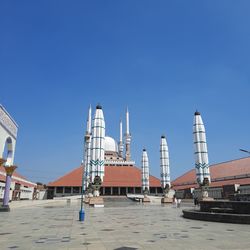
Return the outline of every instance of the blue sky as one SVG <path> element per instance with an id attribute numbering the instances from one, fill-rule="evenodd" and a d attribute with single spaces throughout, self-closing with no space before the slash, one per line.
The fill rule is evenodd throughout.
<path id="1" fill-rule="evenodd" d="M 140 168 L 143 146 L 148 150 L 151 174 L 159 176 L 159 150 L 160 136 L 165 133 L 169 146 L 171 174 L 172 180 L 194 166 L 192 127 L 194 110 L 199 109 L 206 127 L 210 164 L 247 156 L 238 148 L 250 149 L 250 118 L 249 114 L 250 100 L 250 28 L 249 1 L 142 1 L 43 1 L 0 1 L 0 101 L 19 124 L 19 130 L 15 160 L 20 172 L 32 180 L 47 183 L 77 167 L 82 160 L 83 142 L 88 106 L 101 103 L 104 111 L 107 134 L 118 139 L 119 133 L 119 118 L 125 119 L 125 110 L 128 105 L 130 112 L 132 143 L 132 156 Z"/>

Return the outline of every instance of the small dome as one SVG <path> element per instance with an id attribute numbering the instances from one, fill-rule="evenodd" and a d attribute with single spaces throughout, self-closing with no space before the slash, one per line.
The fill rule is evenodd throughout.
<path id="1" fill-rule="evenodd" d="M 118 152 L 118 147 L 116 141 L 112 138 L 108 136 L 106 136 L 105 139 L 105 148 L 104 146 L 105 152 L 107 151 L 114 152 Z"/>

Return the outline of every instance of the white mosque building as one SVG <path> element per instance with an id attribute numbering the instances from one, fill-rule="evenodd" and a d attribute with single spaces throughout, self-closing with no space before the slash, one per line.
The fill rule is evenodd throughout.
<path id="1" fill-rule="evenodd" d="M 121 120 L 120 123 L 120 137 L 118 142 L 113 138 L 109 136 L 104 136 L 104 175 L 102 185 L 100 191 L 101 195 L 125 195 L 129 193 L 136 194 L 142 194 L 142 181 L 141 168 L 137 168 L 131 157 L 131 134 L 129 128 L 129 112 L 127 108 L 126 115 L 126 130 L 123 136 L 123 125 Z M 54 181 L 48 184 L 48 197 L 58 197 L 70 195 L 76 195 L 81 193 L 83 171 L 86 167 L 80 166 L 69 173 Z M 149 179 L 150 193 L 154 194 L 162 193 L 161 183 L 159 179 L 151 175 Z M 84 158 L 88 154 L 86 146 L 86 140 L 88 143 L 89 135 L 94 132 L 91 129 L 91 109 L 90 107 L 87 124 L 87 130 L 85 134 L 85 147 Z M 101 105 L 97 105 L 96 109 L 102 109 Z M 85 165 L 88 164 L 85 158 Z M 105 131 L 105 122 L 103 128 Z M 92 146 L 92 151 L 94 147 Z M 90 156 L 90 149 L 89 154 Z"/>

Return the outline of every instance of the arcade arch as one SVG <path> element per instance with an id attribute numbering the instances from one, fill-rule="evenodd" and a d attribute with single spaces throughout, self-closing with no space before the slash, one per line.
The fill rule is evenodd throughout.
<path id="1" fill-rule="evenodd" d="M 18 128 L 18 126 L 14 120 L 4 108 L 1 104 L 0 107 L 0 157 L 4 158 L 7 160 L 6 165 L 13 165 L 15 152 L 16 140 Z"/>

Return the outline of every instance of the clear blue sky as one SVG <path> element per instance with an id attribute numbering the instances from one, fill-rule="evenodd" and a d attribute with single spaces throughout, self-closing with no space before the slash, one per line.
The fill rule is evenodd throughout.
<path id="1" fill-rule="evenodd" d="M 172 180 L 194 166 L 192 127 L 194 110 L 199 109 L 206 127 L 210 164 L 247 156 L 238 148 L 250 149 L 250 14 L 250 1 L 211 1 L 100 1 L 44 1 L 0 1 L 0 101 L 19 124 L 19 130 L 15 161 L 19 168 L 19 172 L 34 181 L 48 182 L 79 166 L 82 159 L 83 137 L 86 125 L 87 111 L 89 104 L 95 105 L 99 102 L 103 105 L 107 134 L 118 139 L 120 117 L 125 118 L 125 111 L 127 104 L 131 115 L 132 155 L 139 167 L 144 146 L 148 151 L 151 173 L 159 177 L 159 150 L 160 136 L 165 133 L 169 146 L 171 174 Z"/>

